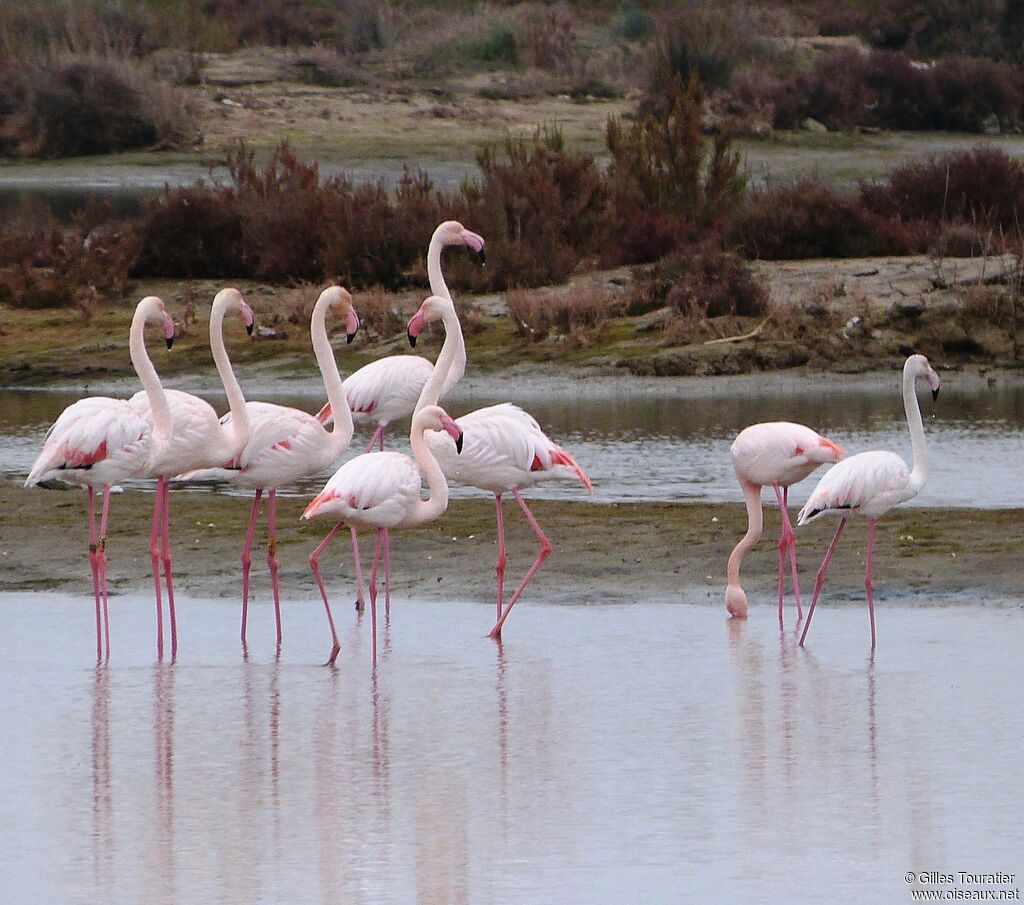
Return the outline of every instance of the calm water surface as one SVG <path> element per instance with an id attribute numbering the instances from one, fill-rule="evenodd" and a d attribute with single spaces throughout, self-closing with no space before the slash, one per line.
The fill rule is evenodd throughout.
<path id="1" fill-rule="evenodd" d="M 113 660 L 108 668 L 92 668 L 92 605 L 79 595 L 0 594 L 0 720 L 0 865 L 5 901 L 42 903 L 341 902 L 603 903 L 656 902 L 803 903 L 911 902 L 906 871 L 1005 871 L 1021 876 L 1020 811 L 1024 782 L 1015 760 L 1024 742 L 1024 708 L 1020 693 L 1024 610 L 998 607 L 881 609 L 875 663 L 868 660 L 866 614 L 858 607 L 822 608 L 805 650 L 797 649 L 794 627 L 780 633 L 770 608 L 756 609 L 748 623 L 728 622 L 719 607 L 649 603 L 599 607 L 530 605 L 519 611 L 501 649 L 483 636 L 493 614 L 483 605 L 396 600 L 377 671 L 370 667 L 368 625 L 343 611 L 338 669 L 319 666 L 329 647 L 321 608 L 313 600 L 288 606 L 284 656 L 273 662 L 271 608 L 254 604 L 248 663 L 237 648 L 237 604 L 180 598 L 182 654 L 176 665 L 154 665 L 150 598 L 128 595 L 112 600 Z"/>
<path id="2" fill-rule="evenodd" d="M 794 420 L 809 424 L 844 446 L 849 453 L 878 448 L 894 450 L 910 460 L 910 446 L 899 390 L 899 376 L 894 373 L 890 382 L 859 387 L 857 377 L 848 385 L 780 384 L 726 384 L 720 393 L 683 397 L 668 391 L 663 395 L 632 393 L 611 382 L 604 387 L 532 385 L 529 380 L 516 382 L 515 398 L 534 415 L 552 438 L 570 450 L 594 480 L 594 501 L 742 501 L 727 451 L 737 432 L 748 424 L 766 420 Z M 937 404 L 922 394 L 931 466 L 929 486 L 911 505 L 995 508 L 1024 506 L 1024 484 L 1011 478 L 1013 466 L 1024 458 L 1024 387 L 1009 385 L 986 387 L 958 385 L 957 375 L 947 375 Z M 0 391 L 0 477 L 14 480 L 27 473 L 49 424 L 67 404 L 85 393 Z M 492 383 L 477 388 L 460 388 L 446 403 L 453 415 L 507 399 Z M 576 483 L 552 482 L 530 491 L 536 498 L 573 499 L 586 495 Z M 258 392 L 255 396 L 315 411 L 322 401 L 317 395 L 272 396 Z M 793 490 L 792 499 L 801 504 L 822 472 L 818 472 Z M 408 450 L 404 423 L 392 429 L 391 448 Z M 320 489 L 327 474 L 291 490 L 308 495 Z M 359 432 L 345 458 L 362 451 L 369 432 Z M 218 411 L 227 409 L 222 397 L 209 396 Z M 453 497 L 472 495 L 477 492 L 453 487 Z"/>

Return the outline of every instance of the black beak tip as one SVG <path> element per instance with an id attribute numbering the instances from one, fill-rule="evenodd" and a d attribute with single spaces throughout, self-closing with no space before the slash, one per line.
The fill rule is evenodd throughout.
<path id="1" fill-rule="evenodd" d="M 253 335 L 254 327 L 254 323 L 251 323 L 246 325 L 246 331 L 249 336 Z"/>
<path id="2" fill-rule="evenodd" d="M 407 333 L 410 346 L 414 348 L 416 347 L 417 337 L 410 332 Z"/>
<path id="3" fill-rule="evenodd" d="M 485 248 L 481 248 L 478 254 L 481 265 L 486 265 L 486 252 Z"/>
<path id="4" fill-rule="evenodd" d="M 351 344 L 355 339 L 358 333 L 354 332 L 352 333 L 347 333 L 346 336 L 347 344 Z"/>
<path id="5" fill-rule="evenodd" d="M 932 395 L 933 401 L 938 399 L 939 392 L 939 388 L 937 388 L 932 390 Z"/>
<path id="6" fill-rule="evenodd" d="M 457 453 L 461 454 L 463 447 L 463 435 L 461 431 L 455 442 Z"/>
<path id="7" fill-rule="evenodd" d="M 174 336 L 166 338 L 166 346 L 169 351 L 172 347 L 174 342 Z"/>

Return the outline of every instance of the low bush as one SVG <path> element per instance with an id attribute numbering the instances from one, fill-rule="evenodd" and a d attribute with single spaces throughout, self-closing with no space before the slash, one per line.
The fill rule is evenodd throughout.
<path id="1" fill-rule="evenodd" d="M 767 312 L 768 296 L 766 289 L 756 281 L 746 262 L 736 254 L 724 251 L 714 243 L 692 245 L 665 259 L 642 277 L 627 304 L 627 312 L 640 315 L 667 306 L 677 315 L 690 319 L 702 319 L 725 316 L 762 316 Z"/>
<path id="2" fill-rule="evenodd" d="M 5 86 L 0 89 L 0 153 L 37 157 L 63 157 L 108 153 L 140 147 L 180 147 L 192 144 L 197 138 L 194 116 L 184 94 L 148 75 L 139 65 L 123 61 L 69 55 L 51 63 L 31 65 L 9 63 L 1 75 Z"/>
<path id="3" fill-rule="evenodd" d="M 866 56 L 854 50 L 842 50 L 821 56 L 810 70 L 796 73 L 784 80 L 765 83 L 765 93 L 774 110 L 774 124 L 780 128 L 799 128 L 806 117 L 815 118 L 831 129 L 850 129 L 856 126 L 872 126 L 892 129 L 978 131 L 991 128 L 1008 129 L 1020 123 L 1024 101 L 1024 77 L 1018 67 L 985 59 L 947 56 L 928 66 L 915 63 L 903 52 L 878 51 Z"/>
<path id="4" fill-rule="evenodd" d="M 979 147 L 968 151 L 958 151 L 914 161 L 895 168 L 883 180 L 862 186 L 860 194 L 862 202 L 869 211 L 881 216 L 936 225 L 957 222 L 973 224 L 978 228 L 1000 230 L 1013 235 L 1019 228 L 1020 212 L 1024 207 L 1024 164 L 1000 150 L 990 147 Z"/>
<path id="5" fill-rule="evenodd" d="M 726 242 L 750 257 L 766 259 L 795 259 L 825 257 L 846 257 L 906 253 L 914 249 L 897 240 L 897 236 L 880 234 L 880 218 L 864 208 L 857 196 L 838 192 L 819 182 L 804 180 L 792 185 L 750 192 L 729 226 Z"/>
<path id="6" fill-rule="evenodd" d="M 506 304 L 510 320 L 517 335 L 538 342 L 552 335 L 566 336 L 581 341 L 586 334 L 602 327 L 612 318 L 622 314 L 625 306 L 608 291 L 592 285 L 571 286 L 566 292 L 533 292 L 515 289 L 506 295 Z"/>

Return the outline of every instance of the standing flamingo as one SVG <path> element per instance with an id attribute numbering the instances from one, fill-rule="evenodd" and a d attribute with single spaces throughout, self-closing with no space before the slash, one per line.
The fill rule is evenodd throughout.
<path id="1" fill-rule="evenodd" d="M 468 438 L 464 448 L 457 450 L 443 433 L 431 432 L 426 435 L 427 442 L 446 478 L 495 494 L 498 536 L 497 581 L 497 621 L 489 636 L 499 640 L 502 628 L 513 606 L 553 549 L 521 494 L 522 490 L 553 478 L 577 478 L 592 493 L 592 482 L 572 456 L 549 439 L 532 416 L 513 404 L 505 403 L 483 408 L 460 417 L 455 422 Z M 413 343 L 425 324 L 440 319 L 445 326 L 446 339 L 432 374 L 423 389 L 417 407 L 435 404 L 453 360 L 466 361 L 464 342 L 456 311 L 450 298 L 432 296 L 425 300 L 408 325 L 409 340 Z M 502 501 L 502 494 L 512 492 L 540 544 L 537 557 L 511 596 L 507 608 L 503 603 L 503 587 L 507 556 Z"/>
<path id="2" fill-rule="evenodd" d="M 385 599 L 390 597 L 390 529 L 421 526 L 434 520 L 444 513 L 448 504 L 448 484 L 423 436 L 426 430 L 444 430 L 453 437 L 457 451 L 462 448 L 462 432 L 444 410 L 436 405 L 419 409 L 413 417 L 410 438 L 413 457 L 394 452 L 365 453 L 347 462 L 332 476 L 323 489 L 307 506 L 301 518 L 306 519 L 321 515 L 330 515 L 340 520 L 309 557 L 310 566 L 319 587 L 328 618 L 333 644 L 328 664 L 335 663 L 340 647 L 318 563 L 319 556 L 339 529 L 346 525 L 355 531 L 372 528 L 376 531 L 375 550 L 370 582 L 371 618 L 374 657 L 376 661 L 376 608 L 378 564 L 383 550 Z M 360 559 L 356 548 L 355 566 L 358 584 L 362 584 Z M 426 477 L 429 493 L 427 500 L 421 499 L 422 474 Z"/>
<path id="3" fill-rule="evenodd" d="M 377 426 L 366 448 L 367 453 L 377 444 L 383 451 L 384 435 L 389 422 L 412 415 L 423 387 L 433 371 L 433 366 L 428 359 L 415 355 L 393 355 L 375 361 L 357 370 L 344 381 L 344 389 L 355 422 L 374 421 Z M 444 247 L 463 244 L 479 255 L 481 262 L 486 260 L 483 237 L 466 229 L 458 221 L 445 221 L 436 228 L 430 241 L 427 256 L 427 272 L 432 294 L 450 298 L 441 269 L 441 254 Z M 463 376 L 466 361 L 456 359 L 446 375 L 440 397 L 444 396 Z M 331 418 L 331 405 L 329 401 L 316 416 L 325 423 Z"/>
<path id="4" fill-rule="evenodd" d="M 349 445 L 353 432 L 353 424 L 326 329 L 326 316 L 329 310 L 344 321 L 348 343 L 352 342 L 358 332 L 359 322 L 349 291 L 334 285 L 323 290 L 311 314 L 311 336 L 315 355 L 333 411 L 340 413 L 330 431 L 314 416 L 298 409 L 270 403 L 249 401 L 246 405 L 249 421 L 249 439 L 241 452 L 222 468 L 208 469 L 189 474 L 188 478 L 220 477 L 237 487 L 254 490 L 255 494 L 241 558 L 243 573 L 242 583 L 241 642 L 245 646 L 252 543 L 262 495 L 268 490 L 268 537 L 267 558 L 273 589 L 278 649 L 283 641 L 278 577 L 279 565 L 276 555 L 276 493 L 278 488 L 317 474 L 332 465 Z M 231 412 L 221 419 L 222 425 L 229 425 Z"/>
<path id="5" fill-rule="evenodd" d="M 866 516 L 868 520 L 865 583 L 869 614 L 872 652 L 876 644 L 872 573 L 876 520 L 893 508 L 917 496 L 926 483 L 928 475 L 925 438 L 920 408 L 916 393 L 916 381 L 927 380 L 934 400 L 939 394 L 940 380 L 925 356 L 919 354 L 908 357 L 903 370 L 902 395 L 912 444 L 913 468 L 909 469 L 901 457 L 889 451 L 873 451 L 861 453 L 844 460 L 825 474 L 799 513 L 797 525 L 802 526 L 825 514 L 841 514 L 840 522 L 817 575 L 811 606 L 800 640 L 800 646 L 804 644 L 829 564 L 849 515 L 854 513 Z"/>
<path id="6" fill-rule="evenodd" d="M 222 425 L 211 405 L 199 397 L 176 390 L 164 390 L 150 363 L 149 381 L 143 380 L 145 389 L 133 396 L 129 402 L 135 412 L 153 423 L 158 438 L 166 436 L 166 442 L 155 444 L 146 476 L 158 478 L 150 540 L 150 551 L 157 607 L 157 648 L 159 658 L 163 657 L 163 623 L 159 563 L 162 558 L 167 589 L 172 659 L 177 653 L 177 637 L 170 544 L 169 491 L 168 479 L 189 471 L 216 466 L 238 455 L 248 439 L 249 427 L 244 396 L 232 370 L 223 339 L 223 318 L 229 310 L 238 313 L 248 333 L 252 332 L 254 320 L 252 312 L 236 288 L 223 288 L 215 297 L 210 314 L 210 344 L 216 366 L 228 399 L 232 415 L 231 425 Z"/>
<path id="7" fill-rule="evenodd" d="M 85 486 L 88 492 L 89 526 L 89 554 L 96 608 L 97 660 L 109 659 L 110 648 L 108 602 L 105 552 L 111 484 L 144 474 L 153 446 L 153 431 L 150 422 L 135 412 L 127 400 L 101 396 L 81 399 L 66 408 L 46 433 L 43 447 L 25 482 L 27 488 L 48 480 L 57 479 Z M 168 349 L 173 344 L 174 324 L 161 299 L 151 296 L 139 301 L 132 320 L 129 343 L 132 361 L 144 385 L 155 372 L 145 349 L 144 328 L 147 323 L 160 323 Z M 94 509 L 94 490 L 101 486 L 103 495 L 99 534 L 97 539 Z"/>
<path id="8" fill-rule="evenodd" d="M 789 550 L 794 594 L 796 598 L 798 619 L 802 618 L 802 613 L 796 559 L 796 539 L 788 513 L 788 487 L 804 479 L 822 464 L 834 463 L 842 459 L 843 449 L 804 425 L 787 422 L 768 422 L 749 426 L 740 432 L 730 448 L 735 471 L 745 498 L 748 517 L 748 530 L 729 556 L 726 608 L 733 617 L 746 618 L 748 614 L 747 597 L 740 583 L 740 566 L 745 556 L 761 537 L 763 520 L 761 490 L 763 486 L 772 485 L 780 508 L 782 525 L 779 543 L 778 611 L 780 626 L 782 625 L 786 551 Z"/>

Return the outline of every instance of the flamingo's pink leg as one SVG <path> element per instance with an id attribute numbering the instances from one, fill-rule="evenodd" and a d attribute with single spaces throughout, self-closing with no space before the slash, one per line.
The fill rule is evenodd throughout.
<path id="1" fill-rule="evenodd" d="M 868 519 L 865 586 L 869 611 L 869 615 L 871 638 L 871 650 L 874 651 L 876 644 L 876 637 L 873 592 L 874 588 L 873 581 L 873 556 L 876 526 L 876 519 Z"/>
<path id="2" fill-rule="evenodd" d="M 522 594 L 529 582 L 553 550 L 552 546 L 544 534 L 541 528 L 518 490 L 514 488 L 513 493 L 533 531 L 540 541 L 540 547 L 536 559 L 515 590 L 503 612 L 490 634 L 491 639 L 499 639 L 504 622 L 507 620 L 512 608 Z"/>
<path id="3" fill-rule="evenodd" d="M 792 576 L 794 595 L 796 599 L 798 621 L 803 618 L 796 557 L 796 537 L 788 511 L 788 486 L 783 490 L 783 518 L 790 537 L 789 545 L 791 570 Z"/>
<path id="4" fill-rule="evenodd" d="M 390 612 L 390 537 L 388 529 L 384 527 L 383 532 L 383 551 L 384 573 L 385 607 L 385 618 L 389 620 Z"/>
<path id="5" fill-rule="evenodd" d="M 158 659 L 162 660 L 164 648 L 163 635 L 163 615 L 159 560 L 160 538 L 162 519 L 162 495 L 159 479 L 154 500 L 153 518 L 150 541 L 150 551 L 155 591 L 157 619 L 157 641 Z"/>
<path id="6" fill-rule="evenodd" d="M 332 650 L 325 665 L 333 665 L 340 651 L 340 646 L 328 600 L 318 564 L 318 560 L 321 553 L 327 546 L 336 533 L 341 528 L 343 523 L 339 522 L 327 535 L 311 554 L 309 558 L 309 563 L 320 591 L 327 616 L 332 637 Z"/>
<path id="7" fill-rule="evenodd" d="M 362 612 L 365 608 L 365 601 L 361 567 L 361 560 L 358 543 L 358 537 L 356 529 L 350 526 L 357 581 L 357 591 L 356 608 L 357 612 Z"/>
<path id="8" fill-rule="evenodd" d="M 365 451 L 367 453 L 371 452 L 378 443 L 381 451 L 384 447 L 384 434 L 386 429 L 386 425 L 378 425 L 371 437 Z"/>
<path id="9" fill-rule="evenodd" d="M 376 608 L 378 567 L 381 554 L 382 538 L 383 529 L 377 528 L 376 533 L 374 554 L 369 587 L 371 614 L 372 652 L 372 660 L 375 666 L 377 659 L 377 625 Z"/>
<path id="10" fill-rule="evenodd" d="M 101 603 L 99 576 L 99 563 L 97 549 L 96 529 L 94 507 L 94 488 L 88 485 L 87 490 L 89 537 L 89 555 L 94 591 L 96 630 L 97 664 L 101 663 L 103 654 L 102 647 L 102 626 Z"/>
<path id="11" fill-rule="evenodd" d="M 256 489 L 243 549 L 241 556 L 241 564 L 243 569 L 242 584 L 243 594 L 240 637 L 244 647 L 246 643 L 247 625 L 247 609 L 250 583 L 251 549 L 253 542 L 255 525 L 258 518 L 263 489 Z"/>
<path id="12" fill-rule="evenodd" d="M 100 584 L 102 596 L 103 616 L 105 643 L 105 652 L 104 657 L 105 661 L 109 661 L 110 651 L 109 606 L 107 583 L 107 562 L 105 552 L 106 539 L 108 527 L 109 506 L 110 500 L 110 485 L 106 484 L 103 488 L 103 494 L 100 529 L 98 544 L 98 560 L 100 576 Z"/>
<path id="13" fill-rule="evenodd" d="M 169 490 L 169 481 L 165 478 L 160 478 L 158 488 L 162 485 L 163 504 L 162 509 L 162 519 L 163 523 L 161 543 L 162 547 L 162 557 L 167 588 L 170 636 L 171 640 L 171 659 L 176 658 L 177 644 L 176 617 L 173 586 L 172 559 L 170 547 Z"/>
<path id="14" fill-rule="evenodd" d="M 785 565 L 786 552 L 789 542 L 786 526 L 785 517 L 781 515 L 785 510 L 783 495 L 779 484 L 775 482 L 773 486 L 780 510 L 781 524 L 780 538 L 778 544 L 779 557 L 778 578 L 778 617 L 780 628 L 783 626 Z"/>
<path id="15" fill-rule="evenodd" d="M 495 493 L 498 536 L 498 554 L 496 564 L 497 586 L 497 612 L 496 619 L 500 620 L 503 608 L 503 584 L 507 561 L 507 551 L 505 539 L 505 528 L 503 515 L 502 494 Z"/>
<path id="16" fill-rule="evenodd" d="M 267 560 L 271 578 L 274 601 L 277 638 L 277 647 L 280 648 L 282 641 L 282 629 L 279 584 L 279 561 L 276 555 L 276 489 L 271 489 L 268 494 L 268 551 Z"/>
<path id="17" fill-rule="evenodd" d="M 820 591 L 823 587 L 828 566 L 836 548 L 841 534 L 845 526 L 846 518 L 840 519 L 840 521 L 832 541 L 826 553 L 821 566 L 816 576 L 815 587 L 810 608 L 808 612 L 808 618 L 801 634 L 799 645 L 803 646 L 809 629 Z"/>

